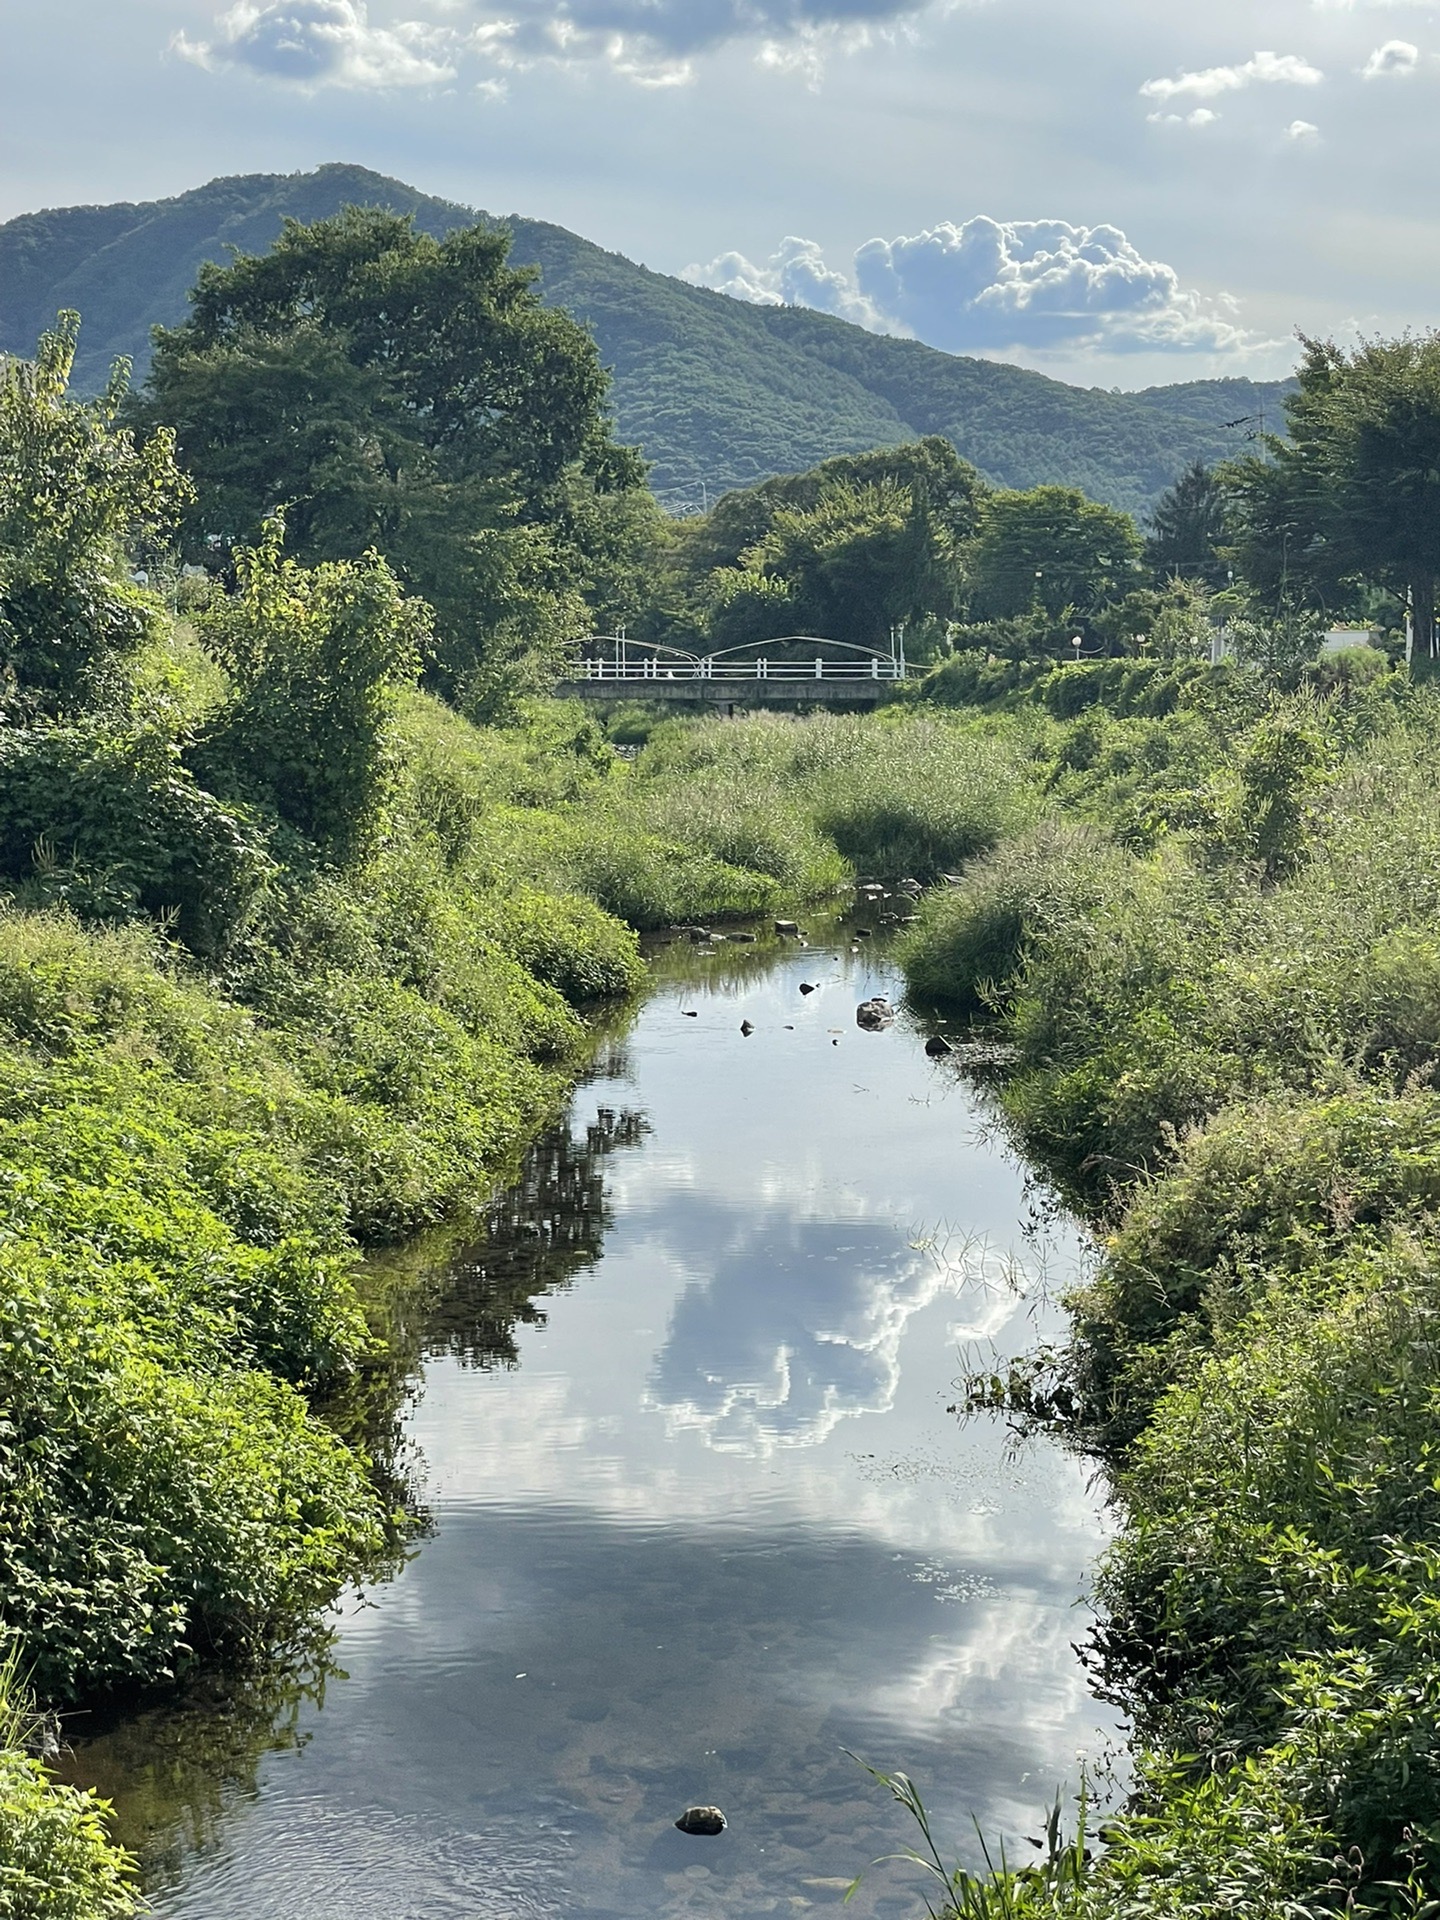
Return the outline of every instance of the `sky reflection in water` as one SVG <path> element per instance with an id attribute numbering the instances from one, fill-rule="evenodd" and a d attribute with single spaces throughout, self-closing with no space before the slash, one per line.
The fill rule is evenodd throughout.
<path id="1" fill-rule="evenodd" d="M 257 1790 L 236 1786 L 219 1823 L 194 1845 L 172 1833 L 156 1909 L 174 1920 L 441 1920 L 445 1916 L 747 1916 L 829 1905 L 870 1858 L 913 1837 L 842 1747 L 918 1775 L 945 1834 L 964 1848 L 972 1809 L 986 1827 L 1033 1831 L 1037 1810 L 1113 1721 L 1089 1696 L 1073 1646 L 1087 1622 L 1076 1601 L 1103 1530 L 1081 1466 L 1044 1444 L 1013 1455 L 1001 1430 L 946 1415 L 964 1341 L 1022 1351 L 1054 1318 L 1035 1280 L 1040 1263 L 1063 1279 L 1076 1253 L 1064 1229 L 1026 1238 L 1022 1173 L 981 1136 L 973 1095 L 902 1026 L 877 1036 L 856 1029 L 856 1001 L 898 985 L 878 957 L 790 949 L 679 960 L 603 1076 L 579 1090 L 566 1142 L 547 1149 L 561 1185 L 536 1180 L 515 1227 L 539 1242 L 564 1231 L 556 1190 L 609 1211 L 600 1256 L 512 1333 L 519 1365 L 487 1365 L 463 1271 L 433 1325 L 425 1383 L 410 1424 L 437 1530 L 398 1579 L 347 1610 L 339 1653 L 348 1677 L 299 1711 L 299 1740 L 263 1758 Z M 133 1730 L 91 1768 L 125 1802 L 157 1789 L 157 1735 Z M 851 1913 L 918 1912 L 902 1876 L 885 1868 L 868 1877 Z M 693 1799 L 719 1801 L 733 1824 L 719 1842 L 682 1837 L 669 1823 Z"/>

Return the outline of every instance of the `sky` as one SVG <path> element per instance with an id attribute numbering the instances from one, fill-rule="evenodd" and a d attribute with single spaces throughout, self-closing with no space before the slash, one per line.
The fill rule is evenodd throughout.
<path id="1" fill-rule="evenodd" d="M 1346 338 L 1431 325 L 1440 259 L 1440 6 L 1392 0 L 930 0 L 236 0 L 0 0 L 6 23 L 0 79 L 0 219 L 45 206 L 159 198 L 230 172 L 295 172 L 329 160 L 361 163 L 463 204 L 553 221 L 651 266 L 749 299 L 802 303 L 952 351 L 1016 361 L 1083 384 L 1128 387 L 1221 374 L 1281 375 L 1295 363 L 1295 331 Z"/>

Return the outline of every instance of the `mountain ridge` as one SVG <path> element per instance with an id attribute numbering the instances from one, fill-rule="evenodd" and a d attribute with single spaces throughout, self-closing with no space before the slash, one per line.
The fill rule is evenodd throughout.
<path id="1" fill-rule="evenodd" d="M 1124 393 L 1075 386 L 1005 363 L 952 355 L 803 308 L 754 306 L 647 268 L 547 221 L 483 213 L 358 166 L 331 162 L 309 173 L 227 175 L 168 199 L 40 210 L 0 224 L 0 353 L 26 354 L 61 307 L 76 307 L 83 319 L 75 382 L 80 391 L 98 391 L 115 356 L 131 357 L 139 379 L 148 363 L 150 327 L 179 321 L 201 262 L 269 248 L 286 216 L 306 221 L 329 216 L 347 204 L 388 206 L 437 237 L 479 219 L 513 234 L 512 260 L 539 268 L 539 292 L 590 326 L 611 375 L 618 434 L 644 451 L 656 492 L 672 509 L 697 510 L 725 490 L 814 465 L 825 458 L 940 433 L 998 485 L 1072 484 L 1113 505 L 1142 514 L 1190 460 L 1222 458 L 1243 446 L 1235 423 L 1266 412 L 1278 421 L 1286 381 L 1205 380 Z"/>

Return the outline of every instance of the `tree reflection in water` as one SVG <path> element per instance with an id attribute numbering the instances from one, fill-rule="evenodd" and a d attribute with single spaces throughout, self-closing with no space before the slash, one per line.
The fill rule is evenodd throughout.
<path id="1" fill-rule="evenodd" d="M 432 1530 L 420 1491 L 422 1466 L 405 1437 L 405 1416 L 426 1359 L 446 1355 L 477 1369 L 513 1368 L 520 1362 L 515 1329 L 545 1324 L 544 1298 L 569 1287 L 599 1260 L 611 1219 L 605 1196 L 605 1162 L 611 1153 L 640 1146 L 651 1129 L 639 1112 L 600 1107 L 581 1135 L 565 1119 L 532 1144 L 513 1183 L 475 1221 L 367 1262 L 361 1285 L 378 1348 L 347 1389 L 324 1411 L 333 1424 L 369 1449 L 383 1493 L 406 1518 L 388 1562 L 369 1571 L 372 1579 L 389 1577 L 404 1561 L 406 1546 Z M 303 1746 L 302 1713 L 323 1703 L 327 1684 L 346 1677 L 334 1658 L 335 1636 L 318 1622 L 300 1641 L 276 1651 L 262 1672 L 198 1681 L 173 1698 L 136 1710 L 133 1700 L 72 1717 L 65 1731 L 74 1748 L 61 1772 L 115 1802 L 117 1837 L 140 1861 L 144 1887 L 151 1897 L 179 1883 L 186 1859 L 221 1846 L 228 1811 L 254 1795 L 263 1757 Z M 591 1072 L 596 1079 L 621 1062 L 610 1049 Z"/>

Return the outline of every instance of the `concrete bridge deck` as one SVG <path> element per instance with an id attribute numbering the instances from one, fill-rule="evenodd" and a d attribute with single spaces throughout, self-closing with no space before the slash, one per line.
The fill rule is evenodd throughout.
<path id="1" fill-rule="evenodd" d="M 673 647 L 629 642 L 624 635 L 592 636 L 556 691 L 562 696 L 607 703 L 623 699 L 728 707 L 838 705 L 856 708 L 877 706 L 888 689 L 907 679 L 902 632 L 897 630 L 888 653 L 819 636 L 799 635 L 697 655 Z M 766 646 L 785 649 L 778 657 L 763 651 Z"/>
<path id="2" fill-rule="evenodd" d="M 879 679 L 870 676 L 841 678 L 805 676 L 743 676 L 728 674 L 717 676 L 603 678 L 595 677 L 566 678 L 556 688 L 557 697 L 582 699 L 607 704 L 624 699 L 646 702 L 656 701 L 701 706 L 742 707 L 836 705 L 857 709 L 875 707 L 897 683 L 893 678 Z"/>

